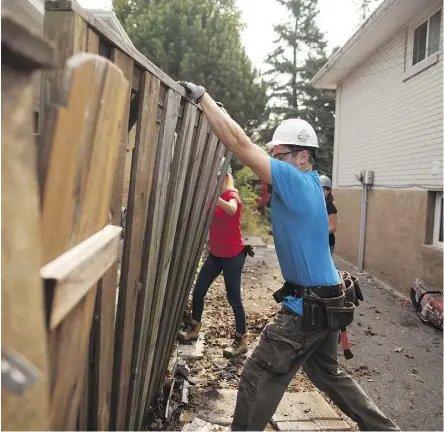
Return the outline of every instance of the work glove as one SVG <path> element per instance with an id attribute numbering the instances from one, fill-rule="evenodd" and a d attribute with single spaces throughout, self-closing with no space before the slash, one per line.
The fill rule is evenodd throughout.
<path id="1" fill-rule="evenodd" d="M 199 103 L 200 100 L 207 90 L 203 87 L 190 82 L 184 81 L 178 81 L 178 82 L 185 90 L 187 98 L 191 101 L 195 103 Z"/>

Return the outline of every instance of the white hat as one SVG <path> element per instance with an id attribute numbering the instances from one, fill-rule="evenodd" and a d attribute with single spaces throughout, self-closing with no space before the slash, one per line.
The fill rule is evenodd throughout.
<path id="1" fill-rule="evenodd" d="M 330 178 L 324 175 L 320 175 L 319 177 L 321 186 L 327 188 L 331 189 L 332 187 L 332 183 Z"/>
<path id="2" fill-rule="evenodd" d="M 276 145 L 294 145 L 304 147 L 308 147 L 319 148 L 317 135 L 314 129 L 307 121 L 300 119 L 286 119 L 276 129 L 273 135 L 272 141 L 267 144 L 267 148 L 271 149 Z"/>

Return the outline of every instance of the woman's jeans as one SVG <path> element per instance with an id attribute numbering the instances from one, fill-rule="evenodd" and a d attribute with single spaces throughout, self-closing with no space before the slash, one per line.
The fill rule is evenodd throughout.
<path id="1" fill-rule="evenodd" d="M 242 272 L 247 255 L 243 251 L 235 257 L 227 258 L 220 258 L 215 256 L 210 253 L 201 269 L 196 282 L 192 300 L 192 317 L 196 322 L 201 322 L 202 315 L 204 307 L 204 299 L 210 286 L 217 277 L 223 272 L 228 301 L 232 308 L 234 313 L 237 333 L 242 334 L 246 334 L 246 319 L 241 296 L 241 280 Z"/>

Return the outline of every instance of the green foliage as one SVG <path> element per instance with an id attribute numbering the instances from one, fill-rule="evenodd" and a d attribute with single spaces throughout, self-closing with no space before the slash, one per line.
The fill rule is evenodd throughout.
<path id="1" fill-rule="evenodd" d="M 258 73 L 253 67 L 241 42 L 240 34 L 243 27 L 240 13 L 234 0 L 113 0 L 114 11 L 137 48 L 150 60 L 176 80 L 189 80 L 205 86 L 211 95 L 217 100 L 222 101 L 230 114 L 249 134 L 265 121 L 267 100 L 265 83 L 259 79 Z"/>
<path id="2" fill-rule="evenodd" d="M 259 179 L 255 173 L 249 168 L 245 166 L 234 174 L 235 184 L 239 192 L 242 202 L 241 227 L 243 235 L 257 235 L 262 237 L 266 241 L 271 238 L 271 227 L 269 213 L 265 214 L 258 211 L 257 205 L 260 194 L 260 186 Z"/>
<path id="3" fill-rule="evenodd" d="M 289 20 L 273 27 L 277 35 L 275 50 L 267 57 L 267 63 L 270 67 L 268 74 L 270 78 L 271 100 L 270 110 L 272 114 L 267 128 L 262 131 L 263 142 L 268 142 L 271 138 L 274 130 L 282 119 L 297 117 L 307 120 L 315 129 L 318 135 L 320 148 L 316 168 L 323 174 L 331 175 L 331 170 L 333 149 L 334 127 L 335 93 L 331 91 L 315 89 L 309 82 L 327 60 L 324 36 L 316 25 L 317 9 L 317 0 L 275 0 L 288 10 Z"/>

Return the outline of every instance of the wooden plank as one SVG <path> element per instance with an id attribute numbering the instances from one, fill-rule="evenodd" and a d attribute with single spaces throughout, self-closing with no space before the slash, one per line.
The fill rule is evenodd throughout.
<path id="1" fill-rule="evenodd" d="M 82 18 L 77 15 L 73 12 L 61 12 L 63 13 L 48 12 L 45 14 L 44 25 L 44 35 L 45 39 L 57 47 L 56 56 L 56 68 L 43 72 L 42 77 L 40 95 L 40 115 L 39 122 L 40 138 L 38 141 L 38 161 L 39 179 L 41 191 L 41 198 L 43 198 L 43 191 L 46 181 L 45 177 L 48 171 L 48 162 L 52 149 L 49 147 L 52 141 L 53 126 L 56 120 L 56 110 L 54 110 L 53 105 L 66 104 L 66 100 L 62 99 L 62 79 L 64 75 L 64 69 L 66 61 L 74 55 L 86 50 L 86 25 Z"/>
<path id="2" fill-rule="evenodd" d="M 280 421 L 276 423 L 277 430 L 282 431 L 344 431 L 348 431 L 352 430 L 349 424 L 342 420 L 313 420 L 309 421 Z"/>
<path id="3" fill-rule="evenodd" d="M 43 288 L 38 272 L 41 264 L 40 209 L 38 181 L 35 168 L 37 161 L 35 142 L 32 136 L 32 100 L 33 96 L 32 75 L 33 69 L 28 67 L 17 68 L 18 55 L 23 57 L 22 65 L 31 64 L 24 56 L 26 51 L 16 51 L 16 60 L 6 53 L 7 45 L 14 40 L 17 33 L 11 34 L 6 29 L 6 18 L 2 15 L 2 93 L 1 97 L 2 135 L 1 185 L 2 221 L 1 231 L 2 241 L 1 275 L 2 291 L 2 305 L 1 324 L 2 352 L 23 358 L 33 366 L 38 372 L 37 380 L 25 389 L 21 395 L 14 394 L 2 386 L 1 396 L 2 416 L 2 428 L 9 430 L 49 430 L 49 407 L 48 353 L 47 348 Z M 19 23 L 23 33 L 33 36 Z"/>
<path id="4" fill-rule="evenodd" d="M 118 304 L 116 320 L 116 329 L 111 418 L 111 428 L 118 430 L 124 430 L 128 395 L 128 383 L 130 379 L 131 359 L 135 317 L 135 309 L 138 291 L 140 287 L 139 277 L 140 271 L 140 258 L 142 254 L 143 238 L 148 208 L 148 198 L 150 194 L 156 160 L 158 127 L 156 121 L 156 113 L 159 94 L 160 82 L 157 78 L 145 72 L 141 84 L 141 100 L 137 125 L 136 144 L 133 154 L 127 216 L 126 231 L 122 262 Z"/>
<path id="5" fill-rule="evenodd" d="M 165 306 L 163 316 L 168 317 L 174 316 L 174 311 L 177 306 L 178 298 L 176 294 L 178 289 L 176 283 L 178 273 L 185 257 L 184 252 L 185 237 L 188 229 L 188 223 L 193 202 L 193 193 L 196 183 L 202 156 L 207 138 L 208 124 L 204 115 L 200 112 L 197 121 L 197 126 L 193 132 L 191 139 L 190 145 L 192 149 L 188 165 L 188 170 L 186 175 L 179 214 L 178 227 L 174 242 L 174 252 L 171 258 L 170 271 L 168 276 L 167 289 L 168 291 L 172 290 L 175 294 L 172 299 L 171 304 Z M 162 364 L 166 361 L 169 344 L 164 342 L 162 345 L 161 351 L 158 355 L 158 362 Z M 170 337 L 170 328 L 171 323 L 167 325 L 166 340 Z M 160 367 L 155 365 L 155 371 Z"/>
<path id="6" fill-rule="evenodd" d="M 172 326 L 170 322 L 170 324 L 162 354 L 162 361 L 169 358 L 172 348 L 177 337 L 177 333 L 182 319 L 183 313 L 191 287 L 191 282 L 187 285 L 185 284 L 180 288 L 178 289 L 175 295 L 173 304 L 171 307 L 173 317 L 174 317 Z M 202 251 L 207 233 L 213 216 L 217 202 L 217 198 L 220 194 L 220 192 L 224 178 L 220 176 L 217 183 L 210 208 L 207 215 L 207 218 L 199 246 L 199 250 Z M 153 388 L 157 389 L 166 372 L 167 365 L 165 362 L 160 374 L 157 374 L 157 380 Z M 232 157 L 232 153 L 226 152 L 225 160 L 221 171 L 225 173 Z M 194 275 L 197 269 L 198 261 L 196 261 L 193 273 Z"/>
<path id="7" fill-rule="evenodd" d="M 98 288 L 95 316 L 96 318 L 93 331 L 95 338 L 91 355 L 94 359 L 93 389 L 90 404 L 91 417 L 89 427 L 94 430 L 108 430 L 110 417 L 114 343 L 116 291 L 116 283 L 118 268 L 117 260 L 105 274 Z M 116 173 L 114 179 L 110 210 L 111 222 L 115 225 L 120 224 L 124 172 L 125 159 L 128 136 L 126 125 L 129 114 L 130 89 L 128 86 L 128 93 L 122 121 L 124 125 L 121 130 L 120 144 L 118 149 Z M 133 60 L 115 48 L 113 55 L 113 62 L 121 70 L 128 81 L 132 80 Z"/>
<path id="8" fill-rule="evenodd" d="M 174 237 L 174 247 L 168 255 L 169 263 L 169 268 L 168 277 L 174 269 L 173 263 L 174 255 L 179 253 L 176 243 L 177 238 L 181 229 L 185 231 L 185 227 L 180 226 L 177 222 L 179 218 L 179 212 L 182 202 L 183 191 L 185 187 L 185 180 L 190 161 L 191 150 L 194 131 L 194 126 L 198 112 L 192 104 L 185 102 L 183 110 L 183 115 L 176 145 L 182 152 L 180 166 L 181 171 L 178 176 L 177 191 L 174 200 L 175 209 L 173 214 L 177 224 Z M 164 344 L 164 339 L 168 328 L 170 324 L 169 316 L 171 303 L 176 290 L 170 288 L 167 283 L 166 295 L 162 309 L 162 320 L 160 320 L 156 345 L 159 347 L 153 362 L 152 376 L 157 378 L 159 366 L 161 361 Z M 177 215 L 174 214 L 177 210 Z"/>
<path id="9" fill-rule="evenodd" d="M 2 11 L 2 15 L 9 13 L 17 19 L 21 24 L 22 22 L 24 28 L 28 29 L 33 32 L 41 35 L 43 32 L 43 14 L 39 10 L 34 7 L 34 5 L 27 0 L 3 0 L 1 6 Z"/>
<path id="10" fill-rule="evenodd" d="M 319 393 L 314 391 L 315 392 L 293 393 L 286 392 L 275 414 L 275 419 L 277 422 L 282 421 L 321 420 L 340 419 L 339 415 L 332 408 Z"/>
<path id="11" fill-rule="evenodd" d="M 181 98 L 174 90 L 167 90 L 163 98 L 163 106 L 157 157 L 152 190 L 150 195 L 148 219 L 146 232 L 141 277 L 142 286 L 138 300 L 138 307 L 136 311 L 136 322 L 134 340 L 133 370 L 137 370 L 138 374 L 134 376 L 130 385 L 130 401 L 131 413 L 128 420 L 130 429 L 134 428 L 134 409 L 140 412 L 140 404 L 144 395 L 139 389 L 140 379 L 150 373 L 145 367 L 145 348 L 150 331 L 152 309 L 158 295 L 156 281 L 158 264 L 165 238 L 163 231 L 165 220 L 168 219 L 171 208 L 166 207 L 167 193 L 170 188 L 169 181 L 171 172 L 174 178 L 177 174 L 177 168 L 174 172 L 171 166 L 173 145 Z"/>
<path id="12" fill-rule="evenodd" d="M 50 329 L 54 329 L 87 293 L 91 287 L 95 284 L 117 259 L 122 227 L 108 225 L 103 229 L 47 264 L 40 271 L 40 276 L 53 285 L 55 292 L 52 305 L 50 324 Z"/>
<path id="13" fill-rule="evenodd" d="M 42 229 L 44 241 L 44 262 L 56 257 L 105 226 L 108 220 L 108 212 L 117 157 L 117 151 L 122 124 L 121 120 L 128 89 L 128 83 L 121 72 L 107 60 L 91 54 L 82 54 L 69 60 L 60 94 L 63 101 L 67 101 L 67 106 L 60 106 L 57 111 L 54 133 L 49 135 L 51 142 L 42 209 Z M 77 421 L 77 412 L 84 383 L 84 367 L 97 288 L 93 287 L 55 330 L 50 333 L 51 364 L 52 372 L 51 427 L 55 429 L 74 429 Z M 48 240 L 55 232 L 57 237 L 52 242 Z"/>
<path id="14" fill-rule="evenodd" d="M 172 264 L 168 284 L 169 288 L 178 291 L 178 287 L 182 287 L 182 282 L 184 271 L 184 262 L 188 261 L 193 237 L 194 233 L 190 226 L 196 211 L 195 205 L 199 199 L 195 193 L 197 186 L 202 180 L 200 177 L 202 164 L 204 163 L 204 159 L 203 155 L 207 152 L 206 148 L 209 135 L 208 134 L 209 130 L 206 118 L 202 115 L 200 119 L 199 128 L 196 139 L 197 141 L 196 152 L 192 152 L 193 163 L 191 164 L 186 183 L 187 187 L 184 192 L 182 202 L 184 207 L 180 212 L 179 226 L 185 227 L 185 230 L 179 234 L 179 238 L 175 240 L 175 250 L 181 253 L 172 258 Z M 168 360 L 166 353 L 171 350 L 172 342 L 162 343 L 162 352 L 157 355 L 161 356 L 159 362 L 165 364 Z M 164 317 L 169 316 L 174 322 L 175 314 L 183 315 L 176 308 L 177 306 L 178 296 L 174 296 L 172 303 L 171 315 L 164 315 Z M 156 390 L 155 386 L 151 382 L 150 389 L 147 399 L 147 409 Z M 153 376 L 153 379 L 157 378 Z"/>
<path id="15" fill-rule="evenodd" d="M 165 293 L 178 217 L 180 204 L 189 157 L 190 150 L 184 145 L 184 139 L 192 136 L 196 111 L 191 109 L 186 130 L 181 131 L 181 145 L 177 151 L 173 151 L 176 144 L 176 128 L 180 107 L 181 96 L 169 89 L 166 96 L 163 124 L 161 131 L 162 147 L 167 148 L 165 161 L 163 166 L 159 165 L 160 172 L 164 171 L 160 193 L 156 196 L 152 195 L 153 200 L 150 206 L 150 213 L 153 219 L 153 229 L 150 236 L 150 246 L 147 264 L 146 292 L 144 302 L 144 313 L 142 317 L 142 328 L 139 352 L 142 362 L 141 375 L 143 382 L 141 395 L 142 407 L 145 402 L 148 391 L 148 386 L 152 370 L 153 357 L 156 351 L 157 335 Z M 137 385 L 139 380 L 135 380 L 136 396 L 140 393 Z M 132 420 L 135 416 L 131 415 L 129 427 L 133 428 Z M 163 207 L 158 208 L 161 202 Z"/>
<path id="16" fill-rule="evenodd" d="M 133 70 L 132 85 L 132 89 L 138 92 L 140 89 L 140 82 L 143 71 L 140 67 L 136 66 L 134 66 Z"/>
<path id="17" fill-rule="evenodd" d="M 136 62 L 152 75 L 158 78 L 169 87 L 173 89 L 184 97 L 186 92 L 177 82 L 156 66 L 126 41 L 121 38 L 99 19 L 95 19 L 92 15 L 85 10 L 74 0 L 57 0 L 53 1 L 45 1 L 45 7 L 46 13 L 62 13 L 65 11 L 74 11 L 88 23 L 88 25 L 105 38 L 115 47 L 119 48 L 122 52 L 133 58 Z"/>
<path id="18" fill-rule="evenodd" d="M 93 29 L 89 28 L 87 28 L 87 42 L 86 51 L 90 53 L 97 54 L 99 54 L 99 36 Z"/>

